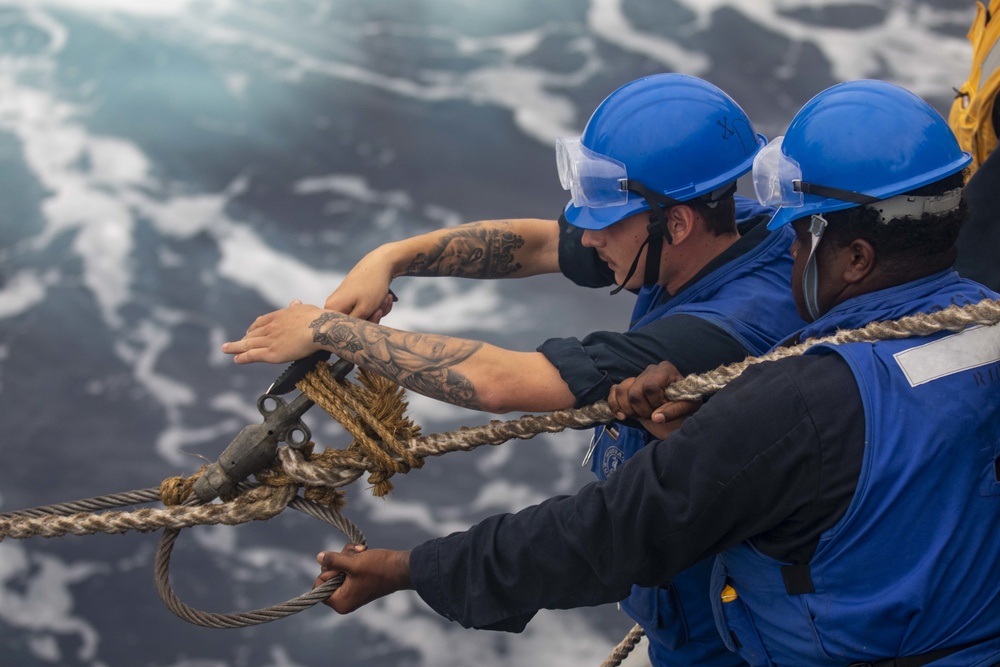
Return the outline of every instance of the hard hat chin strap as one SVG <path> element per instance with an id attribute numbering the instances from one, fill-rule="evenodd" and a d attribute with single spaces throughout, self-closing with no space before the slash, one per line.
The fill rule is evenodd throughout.
<path id="1" fill-rule="evenodd" d="M 816 258 L 816 250 L 828 224 L 827 220 L 821 215 L 813 214 L 811 220 L 809 231 L 811 239 L 811 246 L 802 277 L 802 288 L 806 309 L 813 322 L 821 316 L 818 301 L 818 268 Z"/>
<path id="2" fill-rule="evenodd" d="M 660 257 L 662 249 L 663 234 L 653 229 L 659 225 L 651 222 L 648 226 L 649 233 L 638 250 L 628 271 L 621 283 L 610 292 L 611 296 L 619 293 L 630 280 L 636 271 L 643 249 L 649 248 L 644 273 L 644 285 L 655 284 L 658 280 Z"/>
<path id="3" fill-rule="evenodd" d="M 663 243 L 665 239 L 668 245 L 672 243 L 672 239 L 667 228 L 665 216 L 665 208 L 653 202 L 649 215 L 649 223 L 647 227 L 647 236 L 638 250 L 624 279 L 610 294 L 614 295 L 621 291 L 635 273 L 644 249 L 648 249 L 646 257 L 643 280 L 643 285 L 655 285 L 659 279 L 659 269 Z"/>
<path id="4" fill-rule="evenodd" d="M 627 180 L 622 183 L 622 188 L 640 195 L 650 207 L 649 212 L 649 222 L 647 226 L 647 236 L 638 250 L 624 279 L 611 293 L 613 295 L 619 293 L 634 275 L 644 249 L 648 248 L 644 272 L 643 285 L 652 285 L 657 283 L 659 279 L 659 270 L 663 241 L 669 245 L 673 242 L 667 226 L 666 212 L 668 208 L 681 202 L 662 194 L 651 191 L 638 181 Z"/>

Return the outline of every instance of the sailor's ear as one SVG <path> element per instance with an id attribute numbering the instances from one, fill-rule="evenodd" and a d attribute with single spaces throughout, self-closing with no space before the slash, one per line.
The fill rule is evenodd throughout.
<path id="1" fill-rule="evenodd" d="M 859 283 L 869 276 L 875 268 L 877 263 L 877 254 L 871 243 L 862 238 L 857 238 L 842 249 L 840 272 L 842 280 L 846 283 L 851 284 Z"/>
<path id="2" fill-rule="evenodd" d="M 673 245 L 681 243 L 690 236 L 700 216 L 692 207 L 686 205 L 680 204 L 671 207 L 667 214 L 667 225 Z"/>

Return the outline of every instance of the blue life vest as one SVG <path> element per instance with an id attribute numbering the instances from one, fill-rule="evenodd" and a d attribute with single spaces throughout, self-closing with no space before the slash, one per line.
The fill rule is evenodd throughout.
<path id="1" fill-rule="evenodd" d="M 789 226 L 772 232 L 753 249 L 713 271 L 671 298 L 661 286 L 645 287 L 640 290 L 633 313 L 633 330 L 669 315 L 684 314 L 699 317 L 720 327 L 742 345 L 750 355 L 762 354 L 804 325 L 795 308 L 790 289 L 792 259 L 789 250 L 795 234 Z M 713 559 L 706 559 L 681 573 L 667 586 L 656 588 L 633 587 L 631 595 L 620 603 L 622 609 L 643 628 L 649 640 L 652 665 L 725 667 L 744 664 L 738 656 L 725 648 L 718 637 L 708 594 Z M 605 479 L 653 438 L 644 430 L 613 423 L 597 429 L 591 448 L 591 467 L 599 479 Z M 745 217 L 749 200 L 737 197 L 737 217 Z"/>
<path id="2" fill-rule="evenodd" d="M 1000 660 L 1000 325 L 901 340 L 816 347 L 809 354 L 839 354 L 848 362 L 860 389 L 865 414 L 866 444 L 858 486 L 846 515 L 822 536 L 810 563 L 793 565 L 767 557 L 745 542 L 719 555 L 711 586 L 719 630 L 731 649 L 737 650 L 753 666 L 844 667 L 853 662 L 917 656 L 949 648 L 967 647 L 933 662 L 934 667 L 984 667 Z M 962 306 L 998 295 L 950 271 L 845 301 L 808 327 L 802 339 L 922 312 L 933 312 L 953 304 Z"/>

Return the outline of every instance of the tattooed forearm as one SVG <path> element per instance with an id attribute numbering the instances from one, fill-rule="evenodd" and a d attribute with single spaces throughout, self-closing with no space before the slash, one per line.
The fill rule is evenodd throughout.
<path id="1" fill-rule="evenodd" d="M 523 266 L 515 260 L 515 251 L 524 245 L 524 237 L 510 230 L 510 221 L 495 221 L 459 227 L 442 237 L 438 246 L 428 253 L 419 253 L 406 269 L 403 275 L 414 276 L 454 276 L 472 278 L 501 278 L 510 275 Z"/>
<path id="2" fill-rule="evenodd" d="M 344 317 L 341 313 L 329 312 L 324 312 L 309 325 L 314 331 L 313 342 L 326 346 L 332 346 L 340 350 L 345 350 L 355 354 L 363 350 L 363 344 L 350 326 L 344 323 Z M 323 326 L 333 323 L 323 331 Z"/>
<path id="3" fill-rule="evenodd" d="M 334 348 L 335 353 L 362 367 L 380 374 L 403 386 L 430 397 L 464 407 L 482 409 L 476 388 L 470 380 L 452 368 L 469 358 L 483 346 L 482 342 L 431 334 L 412 333 L 400 331 L 333 312 L 324 312 L 309 325 L 313 332 L 313 341 L 323 346 Z"/>
<path id="4" fill-rule="evenodd" d="M 429 371 L 410 375 L 405 381 L 404 386 L 424 395 L 462 407 L 473 409 L 479 409 L 483 408 L 473 383 L 461 374 L 449 369 L 441 371 Z"/>

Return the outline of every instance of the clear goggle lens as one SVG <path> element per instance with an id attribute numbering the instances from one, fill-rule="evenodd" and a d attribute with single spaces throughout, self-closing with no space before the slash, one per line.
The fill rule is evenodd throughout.
<path id="1" fill-rule="evenodd" d="M 800 166 L 795 160 L 785 155 L 781 150 L 783 137 L 777 137 L 757 153 L 753 164 L 752 177 L 755 193 L 759 202 L 764 205 L 787 207 L 801 207 L 803 203 L 803 193 L 794 189 L 794 182 L 803 180 Z"/>
<path id="2" fill-rule="evenodd" d="M 573 206 L 599 208 L 624 205 L 628 202 L 629 192 L 623 188 L 628 175 L 624 164 L 612 158 L 595 153 L 582 145 L 579 137 L 556 139 L 556 158 L 559 177 L 563 189 L 570 190 Z"/>

